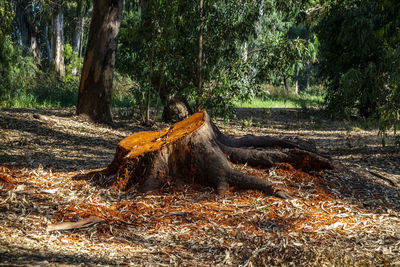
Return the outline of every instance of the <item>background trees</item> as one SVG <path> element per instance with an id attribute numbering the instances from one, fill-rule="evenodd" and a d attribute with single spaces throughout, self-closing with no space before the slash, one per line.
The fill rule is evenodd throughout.
<path id="1" fill-rule="evenodd" d="M 202 1 L 126 0 L 116 58 L 117 77 L 128 77 L 124 83 L 124 89 L 131 98 L 127 103 L 141 108 L 143 117 L 150 106 L 163 105 L 163 120 L 179 119 L 200 108 L 207 108 L 213 115 L 229 114 L 235 102 L 260 97 L 268 97 L 268 93 L 259 85 L 272 84 L 284 92 L 293 87 L 300 93 L 309 86 L 323 83 L 326 90 L 326 102 L 329 112 L 380 118 L 382 129 L 387 129 L 396 124 L 399 116 L 399 2 L 392 0 L 375 2 L 371 0 L 321 1 L 290 1 L 270 0 L 248 1 Z M 26 105 L 35 101 L 52 105 L 77 105 L 79 77 L 88 40 L 88 33 L 92 12 L 91 1 L 85 0 L 52 1 L 44 0 L 17 1 L 0 1 L 1 24 L 0 35 L 0 57 L 1 89 L 0 102 L 4 105 Z"/>
<path id="2" fill-rule="evenodd" d="M 398 116 L 398 108 L 394 108 L 398 93 L 399 69 L 399 45 L 400 37 L 398 16 L 400 4 L 396 1 L 360 1 L 354 0 L 334 3 L 330 5 L 316 29 L 321 44 L 319 54 L 319 65 L 320 75 L 325 81 L 327 92 L 326 102 L 330 111 L 351 114 L 355 108 L 361 116 L 368 117 L 374 116 L 381 117 L 385 123 L 394 122 Z"/>

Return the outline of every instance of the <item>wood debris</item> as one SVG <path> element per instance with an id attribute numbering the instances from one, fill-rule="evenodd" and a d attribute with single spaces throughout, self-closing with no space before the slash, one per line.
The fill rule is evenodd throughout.
<path id="1" fill-rule="evenodd" d="M 133 188 L 128 191 L 120 191 L 116 188 L 106 188 L 78 178 L 91 169 L 103 166 L 112 159 L 114 146 L 122 136 L 127 136 L 131 132 L 122 128 L 113 129 L 73 120 L 67 116 L 57 115 L 57 110 L 47 110 L 41 114 L 48 120 L 36 120 L 23 131 L 23 117 L 8 110 L 1 115 L 8 126 L 1 125 L 2 130 L 7 132 L 7 138 L 1 139 L 0 146 L 10 157 L 3 160 L 0 169 L 0 263 L 7 265 L 33 265 L 46 264 L 69 265 L 84 265 L 209 266 L 263 266 L 287 265 L 304 266 L 351 266 L 355 265 L 382 266 L 394 266 L 400 262 L 400 190 L 386 181 L 371 174 L 360 175 L 354 159 L 360 159 L 360 165 L 370 161 L 367 155 L 365 161 L 355 153 L 335 155 L 349 168 L 331 172 L 307 173 L 296 170 L 286 163 L 270 169 L 257 169 L 241 164 L 234 166 L 244 172 L 269 180 L 290 190 L 294 199 L 284 200 L 274 197 L 266 197 L 257 191 L 242 191 L 232 188 L 223 195 L 218 195 L 213 189 L 172 183 L 157 191 L 140 194 Z M 252 131 L 265 132 L 281 131 L 285 135 L 310 134 L 310 138 L 320 137 L 323 143 L 315 142 L 320 146 L 340 142 L 339 136 L 323 131 L 286 129 L 276 121 L 270 121 L 271 128 L 245 129 L 233 133 L 238 136 Z M 46 231 L 46 226 L 63 222 L 75 222 L 93 216 L 105 221 L 86 228 L 72 229 L 68 231 Z M 388 152 L 386 160 L 379 172 L 382 176 L 397 179 L 398 172 L 388 162 L 395 165 L 398 154 Z M 37 154 L 33 162 L 27 161 L 25 165 L 15 163 L 20 157 L 13 157 L 13 153 L 27 159 L 22 153 Z M 90 161 L 91 153 L 99 153 L 88 148 L 97 144 L 103 149 L 101 158 Z M 75 152 L 67 153 L 70 148 L 82 151 L 81 160 L 74 165 Z M 51 152 L 53 162 L 45 155 L 45 151 Z M 288 121 L 285 125 L 296 125 L 296 121 Z M 82 163 L 88 158 L 88 168 Z M 372 162 L 368 167 L 379 168 Z M 236 127 L 231 127 L 225 131 L 233 131 Z M 42 131 L 34 132 L 40 127 L 44 127 Z M 66 136 L 71 138 L 69 145 Z M 353 156 L 353 160 L 344 158 Z"/>

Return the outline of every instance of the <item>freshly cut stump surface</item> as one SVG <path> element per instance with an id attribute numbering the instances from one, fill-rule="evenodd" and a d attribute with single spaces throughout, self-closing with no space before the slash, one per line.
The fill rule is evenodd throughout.
<path id="1" fill-rule="evenodd" d="M 122 190 L 132 186 L 137 186 L 140 191 L 146 191 L 158 189 L 172 180 L 181 180 L 191 184 L 195 183 L 216 188 L 221 193 L 227 190 L 229 186 L 233 186 L 244 189 L 253 189 L 261 191 L 268 195 L 276 195 L 282 197 L 290 197 L 283 192 L 276 190 L 271 183 L 263 179 L 245 174 L 233 169 L 230 160 L 235 163 L 246 163 L 253 166 L 271 167 L 279 163 L 286 162 L 305 171 L 332 168 L 331 160 L 318 154 L 315 147 L 305 142 L 297 142 L 265 136 L 257 136 L 247 135 L 241 138 L 230 137 L 222 134 L 212 122 L 206 111 L 200 111 L 188 118 L 172 126 L 159 131 L 149 131 L 136 133 L 122 140 L 118 145 L 114 159 L 105 171 L 105 176 L 113 178 L 113 182 Z"/>

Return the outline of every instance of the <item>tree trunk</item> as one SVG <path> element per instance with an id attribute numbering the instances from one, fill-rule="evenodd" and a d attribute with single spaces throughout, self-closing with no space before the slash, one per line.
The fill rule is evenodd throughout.
<path id="1" fill-rule="evenodd" d="M 150 123 L 150 111 L 151 93 L 151 89 L 153 85 L 153 67 L 155 52 L 155 47 L 156 37 L 158 30 L 157 6 L 156 8 L 157 2 L 154 6 L 154 2 L 147 0 L 140 0 L 141 10 L 141 18 L 142 30 L 144 38 L 146 42 L 151 42 L 150 60 L 149 63 L 148 84 L 146 100 L 145 115 L 145 123 L 149 125 Z M 151 14 L 149 14 L 149 11 L 152 11 Z"/>
<path id="2" fill-rule="evenodd" d="M 78 52 L 79 57 L 82 57 L 84 50 L 84 37 L 85 29 L 84 24 L 85 26 L 85 20 L 86 20 L 84 16 L 82 19 L 81 31 L 80 42 L 79 54 Z"/>
<path id="3" fill-rule="evenodd" d="M 51 66 L 51 47 L 49 39 L 49 35 L 48 28 L 50 28 L 46 25 L 44 29 L 43 38 L 44 36 L 46 46 L 47 58 L 48 62 L 48 66 Z"/>
<path id="4" fill-rule="evenodd" d="M 84 6 L 84 2 L 82 1 L 78 1 L 78 3 L 76 13 L 76 20 L 75 27 L 72 38 L 73 44 L 73 49 L 76 54 L 76 56 L 75 60 L 77 61 L 78 58 L 80 54 L 81 41 L 81 37 L 83 28 L 83 21 L 84 17 L 83 16 Z M 78 71 L 76 65 L 71 71 L 72 76 L 73 75 L 77 75 Z"/>
<path id="5" fill-rule="evenodd" d="M 283 79 L 282 77 L 283 81 L 284 87 L 287 93 L 289 92 L 289 89 L 288 89 L 286 76 L 283 76 Z"/>
<path id="6" fill-rule="evenodd" d="M 112 122 L 111 102 L 112 92 L 113 73 L 115 62 L 115 56 L 117 47 L 119 30 L 122 17 L 122 13 L 124 1 L 120 0 L 111 1 L 107 0 L 94 1 L 93 13 L 89 32 L 89 36 L 84 63 L 83 65 L 78 97 L 77 114 L 83 114 L 88 115 L 93 121 L 107 123 Z"/>
<path id="7" fill-rule="evenodd" d="M 63 27 L 64 21 L 63 23 L 64 17 L 63 10 L 60 2 L 58 2 L 57 6 L 52 18 L 52 22 L 51 45 L 51 70 L 59 77 L 65 77 L 64 51 L 64 44 Z"/>
<path id="8" fill-rule="evenodd" d="M 29 40 L 30 40 L 29 44 L 29 48 L 32 53 L 33 57 L 39 61 L 40 63 L 42 56 L 38 40 L 38 29 L 35 22 L 33 21 L 29 21 Z"/>
<path id="9" fill-rule="evenodd" d="M 101 175 L 95 175 L 98 182 L 105 185 L 115 184 L 122 190 L 136 185 L 139 191 L 146 191 L 158 189 L 175 179 L 179 179 L 191 184 L 195 183 L 216 188 L 221 193 L 227 190 L 230 185 L 238 188 L 259 190 L 268 195 L 275 195 L 288 198 L 288 195 L 276 189 L 273 184 L 263 179 L 245 174 L 233 169 L 228 159 L 236 163 L 246 163 L 253 166 L 271 167 L 281 162 L 285 162 L 305 171 L 332 168 L 332 164 L 329 159 L 318 154 L 314 146 L 304 142 L 296 143 L 286 140 L 263 136 L 257 136 L 247 135 L 241 138 L 235 138 L 223 135 L 211 121 L 206 111 L 200 111 L 186 119 L 160 131 L 150 132 L 139 132 L 122 140 L 118 145 L 114 159 Z"/>
<path id="10" fill-rule="evenodd" d="M 15 16 L 17 27 L 17 35 L 18 41 L 20 46 L 24 47 L 27 42 L 28 30 L 27 24 L 26 21 L 26 15 L 24 11 L 24 7 L 19 5 L 17 5 L 15 15 L 16 13 L 16 18 Z"/>
<path id="11" fill-rule="evenodd" d="M 199 9 L 199 14 L 200 24 L 198 36 L 198 59 L 197 88 L 197 93 L 199 98 L 202 93 L 202 85 L 203 81 L 202 78 L 203 58 L 203 35 L 204 21 L 203 23 L 204 18 L 203 11 L 204 13 L 203 6 L 203 0 L 200 0 Z M 200 104 L 199 99 L 196 99 L 196 110 L 198 110 L 200 106 Z"/>
<path id="12" fill-rule="evenodd" d="M 299 75 L 300 71 L 299 73 L 299 68 L 296 67 L 295 82 L 295 94 L 298 95 L 299 91 Z"/>
<path id="13" fill-rule="evenodd" d="M 39 61 L 41 60 L 42 55 L 38 41 L 38 29 L 36 25 L 34 11 L 30 9 L 29 5 L 33 3 L 27 3 L 25 6 L 17 5 L 16 10 L 17 34 L 20 45 L 23 46 L 25 51 L 31 52 L 33 57 Z"/>

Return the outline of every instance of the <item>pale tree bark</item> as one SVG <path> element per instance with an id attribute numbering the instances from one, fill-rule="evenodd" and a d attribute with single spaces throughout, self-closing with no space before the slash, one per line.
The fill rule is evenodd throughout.
<path id="1" fill-rule="evenodd" d="M 83 31 L 84 13 L 85 6 L 85 2 L 83 0 L 79 0 L 78 3 L 76 13 L 76 18 L 75 27 L 72 38 L 73 49 L 76 54 L 76 61 L 80 55 L 81 46 L 82 39 L 81 41 Z M 76 65 L 71 71 L 72 75 L 77 75 L 78 71 L 76 67 Z"/>
<path id="2" fill-rule="evenodd" d="M 63 9 L 61 5 L 61 1 L 59 1 L 54 11 L 52 19 L 51 45 L 51 70 L 59 77 L 64 77 L 65 75 L 64 50 L 64 31 L 63 33 L 64 16 Z"/>
<path id="3" fill-rule="evenodd" d="M 32 52 L 33 57 L 39 61 L 41 60 L 42 56 L 37 36 L 38 36 L 38 30 L 37 26 L 34 21 L 29 21 L 29 44 L 30 51 Z"/>
<path id="4" fill-rule="evenodd" d="M 295 94 L 298 95 L 299 91 L 299 74 L 300 72 L 298 67 L 296 67 L 295 82 Z"/>
<path id="5" fill-rule="evenodd" d="M 51 66 L 51 47 L 49 39 L 50 39 L 49 37 L 49 33 L 48 28 L 50 28 L 46 25 L 44 29 L 44 33 L 43 33 L 45 41 L 46 46 L 46 50 L 47 54 L 48 65 Z"/>
<path id="6" fill-rule="evenodd" d="M 122 13 L 124 2 L 123 0 L 99 0 L 94 2 L 93 13 L 89 32 L 89 36 L 84 63 L 83 65 L 78 97 L 77 114 L 84 114 L 90 117 L 93 121 L 107 123 L 112 122 L 112 118 L 111 103 L 113 75 L 115 63 L 115 58 L 118 40 L 118 36 L 120 25 L 122 18 Z"/>

